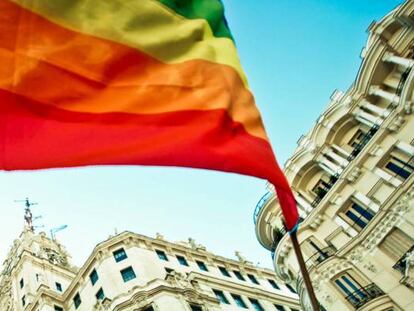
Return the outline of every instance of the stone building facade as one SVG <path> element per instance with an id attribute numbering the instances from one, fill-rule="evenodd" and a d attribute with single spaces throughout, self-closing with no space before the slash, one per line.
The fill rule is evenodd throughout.
<path id="1" fill-rule="evenodd" d="M 301 217 L 298 236 L 317 296 L 324 309 L 339 311 L 346 310 L 381 311 L 414 310 L 414 116 L 413 112 L 414 64 L 414 1 L 408 0 L 377 22 L 373 22 L 368 28 L 369 38 L 361 54 L 362 62 L 356 80 L 347 92 L 334 91 L 326 109 L 320 116 L 311 130 L 299 139 L 297 148 L 285 166 L 285 171 L 296 197 Z M 289 237 L 282 224 L 280 207 L 273 190 L 269 189 L 257 206 L 254 217 L 257 238 L 261 244 L 272 252 L 276 274 L 296 288 L 301 294 L 301 304 L 309 309 L 309 303 Z"/>
<path id="2" fill-rule="evenodd" d="M 159 234 L 155 239 L 130 232 L 123 232 L 97 245 L 87 260 L 81 268 L 72 267 L 69 254 L 57 240 L 49 238 L 43 233 L 35 234 L 29 223 L 19 238 L 15 241 L 4 263 L 0 278 L 0 311 L 91 311 L 95 310 L 144 311 L 165 311 L 186 310 L 190 311 L 247 310 L 274 310 L 297 311 L 300 307 L 297 294 L 280 282 L 272 270 L 256 267 L 237 254 L 238 260 L 227 259 L 213 254 L 191 239 L 187 242 L 175 243 L 168 242 Z"/>

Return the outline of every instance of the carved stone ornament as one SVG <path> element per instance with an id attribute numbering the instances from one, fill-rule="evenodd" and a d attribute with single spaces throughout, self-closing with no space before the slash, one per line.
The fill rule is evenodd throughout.
<path id="1" fill-rule="evenodd" d="M 406 101 L 404 104 L 404 110 L 406 114 L 411 114 L 413 112 L 414 104 L 412 101 Z"/>
<path id="2" fill-rule="evenodd" d="M 401 116 L 396 116 L 392 121 L 387 128 L 390 131 L 394 132 L 398 132 L 401 128 L 405 121 L 403 117 Z"/>
<path id="3" fill-rule="evenodd" d="M 369 271 L 373 273 L 377 273 L 378 271 L 374 264 L 373 264 L 370 262 L 369 262 L 365 264 L 364 265 L 363 267 Z"/>

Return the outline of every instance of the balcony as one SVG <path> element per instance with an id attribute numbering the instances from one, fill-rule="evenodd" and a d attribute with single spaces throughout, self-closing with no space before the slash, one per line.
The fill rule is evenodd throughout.
<path id="1" fill-rule="evenodd" d="M 352 161 L 354 158 L 358 156 L 358 155 L 368 143 L 378 130 L 379 129 L 379 125 L 375 124 L 369 129 L 367 133 L 366 133 L 362 136 L 360 141 L 356 144 L 348 157 L 348 161 Z"/>
<path id="2" fill-rule="evenodd" d="M 257 204 L 255 210 L 254 209 L 253 220 L 255 225 L 256 225 L 258 217 L 261 211 L 268 201 L 272 198 L 273 194 L 273 192 L 269 191 L 264 195 L 262 197 Z"/>
<path id="3" fill-rule="evenodd" d="M 326 187 L 320 188 L 319 187 L 318 192 L 314 200 L 311 204 L 312 207 L 316 207 L 329 191 L 338 180 L 339 178 L 339 174 L 334 175 L 330 176 L 328 184 Z"/>
<path id="4" fill-rule="evenodd" d="M 370 301 L 374 299 L 383 295 L 384 295 L 384 293 L 378 286 L 373 283 L 372 283 L 353 292 L 346 297 L 346 300 L 353 305 L 354 308 L 357 309 L 361 307 Z"/>
<path id="5" fill-rule="evenodd" d="M 308 267 L 311 266 L 316 266 L 320 264 L 326 260 L 331 257 L 336 253 L 336 249 L 334 246 L 330 245 L 330 246 L 320 249 L 317 252 L 307 259 L 306 264 Z"/>
<path id="6" fill-rule="evenodd" d="M 408 254 L 414 251 L 414 244 L 397 262 L 392 268 L 400 272 L 401 274 L 405 275 L 406 265 L 406 261 Z"/>

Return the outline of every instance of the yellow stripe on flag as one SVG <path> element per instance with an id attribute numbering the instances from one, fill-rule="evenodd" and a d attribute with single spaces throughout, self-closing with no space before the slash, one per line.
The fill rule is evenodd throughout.
<path id="1" fill-rule="evenodd" d="M 97 0 L 82 1 L 66 0 L 9 0 L 55 23 L 73 30 L 113 41 L 138 49 L 165 63 L 178 63 L 195 59 L 199 59 L 230 66 L 236 70 L 247 87 L 247 81 L 239 60 L 233 41 L 227 38 L 219 38 L 215 37 L 207 21 L 203 19 L 186 19 L 154 0 L 113 0 L 109 1 Z"/>

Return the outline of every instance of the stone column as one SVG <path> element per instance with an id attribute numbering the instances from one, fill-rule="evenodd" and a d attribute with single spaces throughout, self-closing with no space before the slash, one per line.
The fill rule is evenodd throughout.
<path id="1" fill-rule="evenodd" d="M 414 60 L 399 56 L 397 56 L 391 52 L 386 52 L 383 57 L 383 61 L 388 62 L 394 63 L 395 64 L 400 65 L 407 68 L 412 67 L 414 64 Z"/>
<path id="2" fill-rule="evenodd" d="M 334 163 L 324 156 L 322 156 L 319 160 L 318 164 L 319 164 L 322 169 L 323 169 L 331 175 L 334 175 L 339 174 L 342 172 L 342 168 L 338 165 Z"/>
<path id="3" fill-rule="evenodd" d="M 382 89 L 378 86 L 371 86 L 369 90 L 369 94 L 373 95 L 378 96 L 385 99 L 389 101 L 393 104 L 398 104 L 398 103 L 400 99 L 398 95 L 391 93 Z"/>
<path id="4" fill-rule="evenodd" d="M 374 105 L 368 101 L 364 101 L 363 107 L 372 112 L 383 118 L 386 118 L 390 113 L 387 109 L 379 107 L 375 105 Z"/>
<path id="5" fill-rule="evenodd" d="M 300 208 L 301 206 L 304 212 L 305 211 L 306 214 L 309 214 L 312 210 L 312 208 L 309 202 L 299 193 L 295 193 L 295 197 L 297 202 L 298 202 Z"/>
<path id="6" fill-rule="evenodd" d="M 356 119 L 360 122 L 368 126 L 369 127 L 371 127 L 376 124 L 378 125 L 382 123 L 382 119 L 378 118 L 377 118 L 371 114 L 362 110 L 360 110 L 355 113 L 355 115 Z"/>
<path id="7" fill-rule="evenodd" d="M 330 158 L 340 165 L 343 169 L 344 168 L 349 164 L 349 161 L 345 158 L 338 154 L 339 153 L 334 152 L 334 150 L 330 148 L 328 148 L 326 152 L 326 156 Z"/>

